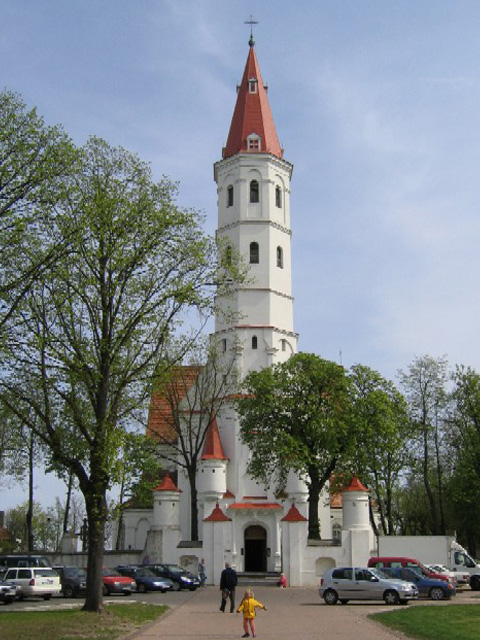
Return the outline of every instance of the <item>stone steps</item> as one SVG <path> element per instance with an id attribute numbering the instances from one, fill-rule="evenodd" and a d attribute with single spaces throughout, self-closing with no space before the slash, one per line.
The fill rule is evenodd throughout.
<path id="1" fill-rule="evenodd" d="M 240 586 L 272 586 L 276 587 L 277 583 L 280 578 L 280 572 L 237 572 L 238 584 Z"/>

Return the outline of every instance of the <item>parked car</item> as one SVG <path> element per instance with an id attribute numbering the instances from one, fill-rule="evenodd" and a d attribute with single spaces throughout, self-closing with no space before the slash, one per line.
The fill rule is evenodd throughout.
<path id="1" fill-rule="evenodd" d="M 16 595 L 21 599 L 32 596 L 39 596 L 48 601 L 54 595 L 60 594 L 61 589 L 60 578 L 57 572 L 51 568 L 35 567 L 13 567 L 8 569 L 5 575 L 5 580 L 13 583 L 21 588 L 21 591 Z"/>
<path id="2" fill-rule="evenodd" d="M 344 605 L 350 600 L 383 600 L 388 604 L 408 603 L 411 599 L 417 599 L 419 594 L 416 585 L 410 581 L 388 578 L 378 570 L 364 567 L 341 567 L 329 569 L 320 581 L 319 593 L 327 605 L 334 605 L 339 601 Z"/>
<path id="3" fill-rule="evenodd" d="M 200 586 L 200 581 L 198 577 L 189 572 L 184 570 L 181 566 L 174 564 L 154 564 L 152 565 L 145 565 L 156 575 L 170 579 L 174 584 L 173 590 L 188 589 L 193 591 Z"/>
<path id="4" fill-rule="evenodd" d="M 426 564 L 427 568 L 431 570 L 437 574 L 444 575 L 452 578 L 452 581 L 458 584 L 468 584 L 470 578 L 470 574 L 465 571 L 456 571 L 450 570 L 445 566 L 441 564 Z"/>
<path id="5" fill-rule="evenodd" d="M 450 578 L 444 575 L 438 574 L 430 570 L 417 559 L 405 557 L 371 557 L 368 561 L 368 567 L 375 567 L 381 569 L 385 567 L 399 568 L 403 567 L 408 568 L 412 568 L 426 577 L 429 577 L 442 580 L 446 582 L 453 582 Z"/>
<path id="6" fill-rule="evenodd" d="M 434 600 L 439 600 L 451 598 L 456 592 L 455 586 L 450 582 L 430 578 L 419 573 L 417 569 L 400 567 L 392 568 L 385 567 L 378 571 L 389 577 L 409 581 L 416 585 L 419 593 L 419 597 L 423 597 L 430 598 Z"/>
<path id="7" fill-rule="evenodd" d="M 17 596 L 17 587 L 13 583 L 0 580 L 0 601 L 1 601 L 7 604 L 14 602 Z"/>
<path id="8" fill-rule="evenodd" d="M 10 567 L 42 567 L 51 568 L 51 563 L 45 556 L 33 554 L 20 554 L 0 554 L 0 571 L 5 571 Z"/>
<path id="9" fill-rule="evenodd" d="M 60 575 L 61 591 L 64 596 L 68 598 L 74 598 L 78 596 L 86 594 L 86 573 L 84 569 L 73 566 L 53 566 L 54 570 Z"/>
<path id="10" fill-rule="evenodd" d="M 174 590 L 174 584 L 172 580 L 155 574 L 150 568 L 138 565 L 122 565 L 115 568 L 120 574 L 132 577 L 135 581 L 137 586 L 137 591 L 141 592 L 154 591 L 159 591 L 164 592 Z"/>
<path id="11" fill-rule="evenodd" d="M 103 595 L 109 595 L 113 593 L 122 593 L 125 595 L 129 595 L 132 591 L 136 591 L 136 581 L 130 577 L 123 576 L 115 570 L 105 568 L 103 571 Z"/>

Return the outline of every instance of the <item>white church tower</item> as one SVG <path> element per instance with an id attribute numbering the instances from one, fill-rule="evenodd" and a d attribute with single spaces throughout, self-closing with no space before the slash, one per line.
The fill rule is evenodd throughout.
<path id="1" fill-rule="evenodd" d="M 238 88 L 237 99 L 227 140 L 221 159 L 214 165 L 214 175 L 218 190 L 218 237 L 224 244 L 229 245 L 244 258 L 249 267 L 249 283 L 239 288 L 234 297 L 223 301 L 229 312 L 234 311 L 237 316 L 234 324 L 225 324 L 221 314 L 217 315 L 215 330 L 217 341 L 224 340 L 224 347 L 237 349 L 241 374 L 284 361 L 297 351 L 297 337 L 293 329 L 293 306 L 291 274 L 290 183 L 293 166 L 283 158 L 283 150 L 280 146 L 267 96 L 267 87 L 263 84 L 252 37 L 248 57 L 241 84 Z"/>
<path id="2" fill-rule="evenodd" d="M 293 166 L 284 159 L 255 52 L 252 38 L 241 84 L 237 89 L 237 98 L 226 144 L 222 153 L 222 159 L 214 165 L 214 175 L 218 190 L 218 238 L 225 251 L 240 255 L 249 267 L 248 281 L 237 288 L 233 295 L 217 302 L 229 313 L 216 316 L 214 340 L 226 352 L 234 354 L 241 379 L 252 370 L 258 370 L 286 360 L 297 351 L 297 337 L 293 327 L 293 306 L 291 268 L 290 186 Z M 240 443 L 238 415 L 231 408 L 222 410 L 217 418 L 222 445 L 229 461 L 227 471 L 227 494 L 231 498 L 220 505 L 232 522 L 231 556 L 225 558 L 233 563 L 239 571 L 281 571 L 281 520 L 285 513 L 285 505 L 275 497 L 272 490 L 260 485 L 246 473 L 250 451 Z M 295 487 L 299 508 L 306 512 L 306 487 Z"/>

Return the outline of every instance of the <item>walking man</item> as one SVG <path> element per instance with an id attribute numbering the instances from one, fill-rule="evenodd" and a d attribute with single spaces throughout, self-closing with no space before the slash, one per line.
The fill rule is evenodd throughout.
<path id="1" fill-rule="evenodd" d="M 231 567 L 230 563 L 227 562 L 224 569 L 221 574 L 220 583 L 220 588 L 222 596 L 221 602 L 220 611 L 225 612 L 226 601 L 228 597 L 230 600 L 230 613 L 233 613 L 235 609 L 235 589 L 238 581 L 236 571 Z"/>

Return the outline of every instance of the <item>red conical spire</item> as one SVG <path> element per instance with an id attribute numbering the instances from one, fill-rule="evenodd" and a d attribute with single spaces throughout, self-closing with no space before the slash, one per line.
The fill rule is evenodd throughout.
<path id="1" fill-rule="evenodd" d="M 257 59 L 255 53 L 253 39 L 251 39 L 249 53 L 242 81 L 238 91 L 237 99 L 225 148 L 223 150 L 223 158 L 227 158 L 239 153 L 269 153 L 278 157 L 283 158 L 283 150 L 280 146 L 268 100 L 266 88 L 264 86 Z M 254 140 L 249 145 L 246 138 L 251 135 L 260 139 L 258 145 Z"/>

